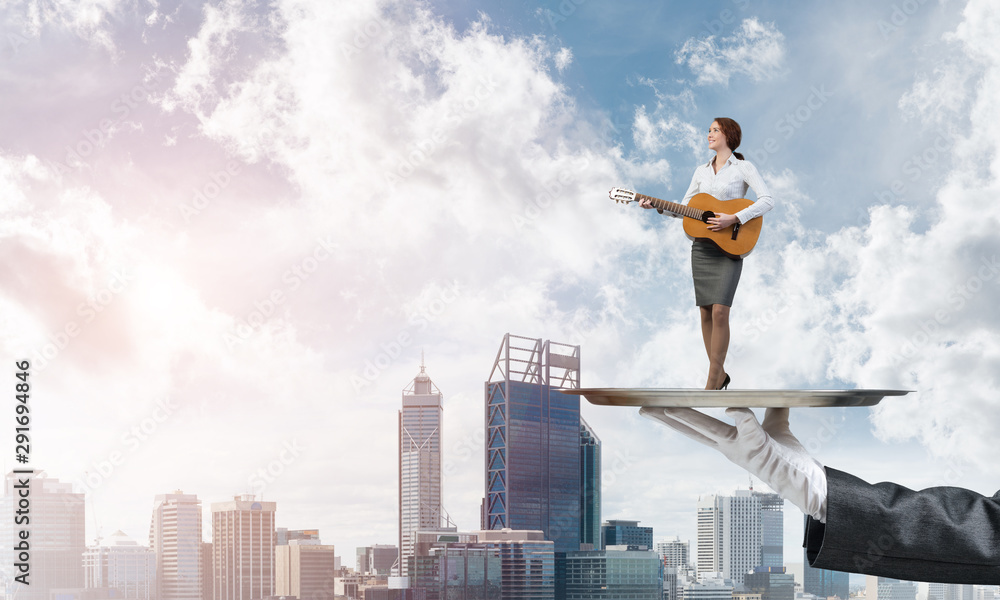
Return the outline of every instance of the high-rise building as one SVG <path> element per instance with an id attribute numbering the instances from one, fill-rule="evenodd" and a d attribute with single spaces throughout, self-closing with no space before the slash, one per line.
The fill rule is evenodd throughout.
<path id="1" fill-rule="evenodd" d="M 203 600 L 202 579 L 202 506 L 197 496 L 177 490 L 173 493 L 155 496 L 149 536 L 150 549 L 156 554 L 157 600 Z"/>
<path id="2" fill-rule="evenodd" d="M 984 586 L 976 586 L 965 584 L 957 584 L 933 583 L 928 584 L 927 600 L 975 600 L 977 596 L 989 597 L 991 600 L 994 594 L 990 593 L 982 593 Z"/>
<path id="3" fill-rule="evenodd" d="M 501 560 L 498 551 L 477 543 L 450 543 L 443 546 L 431 548 L 428 555 L 414 556 L 414 591 L 419 590 L 426 600 L 449 600 L 455 598 L 501 598 Z"/>
<path id="4" fill-rule="evenodd" d="M 566 571 L 565 596 L 567 600 L 594 600 L 628 598 L 636 600 L 661 600 L 663 594 L 662 569 L 658 555 L 650 551 L 641 551 L 606 549 L 604 550 L 571 552 L 566 555 Z"/>
<path id="5" fill-rule="evenodd" d="M 276 502 L 258 502 L 252 494 L 244 494 L 231 501 L 212 504 L 213 560 L 214 600 L 257 600 L 274 595 L 276 530 L 275 525 Z"/>
<path id="6" fill-rule="evenodd" d="M 783 513 L 784 501 L 782 497 L 775 493 L 764 493 L 755 491 L 752 493 L 760 499 L 761 555 L 759 566 L 768 567 L 784 567 L 783 546 Z"/>
<path id="7" fill-rule="evenodd" d="M 84 494 L 73 492 L 71 484 L 45 477 L 43 472 L 14 472 L 6 475 L 0 522 L 0 569 L 7 592 L 20 600 L 48 600 L 50 589 L 80 589 L 84 587 L 85 579 L 82 557 L 86 548 Z M 20 537 L 20 531 L 27 531 L 29 536 L 26 541 Z M 17 549 L 21 543 L 28 544 L 28 551 Z M 30 498 L 29 506 L 19 505 L 25 498 Z M 15 578 L 25 577 L 26 572 L 27 586 Z"/>
<path id="8" fill-rule="evenodd" d="M 581 490 L 580 541 L 582 550 L 600 549 L 601 545 L 600 535 L 601 513 L 601 440 L 581 416 L 580 421 L 580 456 Z"/>
<path id="9" fill-rule="evenodd" d="M 657 542 L 655 545 L 656 552 L 660 556 L 665 568 L 675 568 L 679 567 L 686 569 L 689 565 L 689 542 L 680 540 L 677 535 L 662 542 Z"/>
<path id="10" fill-rule="evenodd" d="M 554 598 L 555 582 L 555 563 L 554 542 L 544 539 L 542 531 L 496 530 L 477 531 L 478 540 L 489 548 L 498 550 L 500 554 L 501 574 L 501 600 L 545 600 Z"/>
<path id="11" fill-rule="evenodd" d="M 762 565 L 764 560 L 775 561 L 782 555 L 781 538 L 782 504 L 774 501 L 770 494 L 762 494 L 749 490 L 736 490 L 732 496 L 711 495 L 698 502 L 698 542 L 697 569 L 700 577 L 702 573 L 718 573 L 738 586 L 743 584 L 745 574 Z M 767 554 L 764 553 L 764 528 L 766 524 L 769 544 Z M 768 506 L 766 511 L 761 508 L 765 502 Z"/>
<path id="12" fill-rule="evenodd" d="M 398 547 L 390 545 L 375 545 L 373 546 L 360 547 L 356 549 L 357 558 L 356 571 L 362 574 L 385 575 L 390 575 L 393 566 L 396 562 L 398 558 Z"/>
<path id="13" fill-rule="evenodd" d="M 546 539 L 553 541 L 557 553 L 579 551 L 581 542 L 581 429 L 579 396 L 559 393 L 559 388 L 580 388 L 580 347 L 507 334 L 504 338 L 485 386 L 486 406 L 486 485 L 483 512 L 483 529 L 542 530 Z"/>
<path id="14" fill-rule="evenodd" d="M 402 393 L 402 408 L 399 412 L 398 438 L 399 446 L 399 574 L 405 576 L 413 575 L 414 532 L 421 530 L 434 530 L 441 527 L 443 514 L 442 501 L 442 456 L 443 398 L 440 391 L 431 380 L 422 363 L 419 373 Z"/>
<path id="15" fill-rule="evenodd" d="M 201 547 L 201 564 L 202 600 L 214 600 L 213 546 L 211 542 L 202 542 Z"/>
<path id="16" fill-rule="evenodd" d="M 427 600 L 451 598 L 496 598 L 500 600 L 552 600 L 554 596 L 555 558 L 553 542 L 545 540 L 541 531 L 521 531 L 505 529 L 462 532 L 447 530 L 416 532 L 414 536 L 414 574 L 411 579 L 412 592 L 426 595 Z"/>
<path id="17" fill-rule="evenodd" d="M 890 578 L 867 575 L 866 578 L 866 600 L 915 600 L 917 592 L 917 586 L 912 582 Z"/>
<path id="18" fill-rule="evenodd" d="M 653 529 L 649 527 L 639 527 L 638 521 L 618 520 L 610 520 L 601 525 L 601 549 L 611 546 L 626 546 L 631 550 L 639 550 L 646 551 L 652 549 Z"/>
<path id="19" fill-rule="evenodd" d="M 762 600 L 793 600 L 795 596 L 794 589 L 794 580 L 792 574 L 786 572 L 785 567 L 758 566 L 754 568 L 753 572 L 744 575 L 744 588 L 751 593 L 759 593 Z"/>
<path id="20" fill-rule="evenodd" d="M 973 585 L 973 600 L 998 600 L 1000 597 L 1000 586 L 994 585 Z"/>
<path id="21" fill-rule="evenodd" d="M 108 540 L 107 543 L 88 548 L 83 555 L 83 562 L 85 573 L 85 587 L 90 588 L 111 588 L 118 591 L 117 597 L 123 600 L 150 600 L 155 598 L 156 586 L 156 554 L 150 548 L 140 545 L 120 531 L 116 531 Z"/>
<path id="22" fill-rule="evenodd" d="M 275 596 L 292 596 L 304 600 L 334 600 L 336 571 L 335 564 L 335 548 L 331 545 L 314 544 L 312 540 L 292 540 L 287 544 L 275 546 Z"/>
<path id="23" fill-rule="evenodd" d="M 681 600 L 733 600 L 733 594 L 734 588 L 732 580 L 713 577 L 702 578 L 699 576 L 698 582 L 688 582 L 681 586 L 680 595 Z"/>

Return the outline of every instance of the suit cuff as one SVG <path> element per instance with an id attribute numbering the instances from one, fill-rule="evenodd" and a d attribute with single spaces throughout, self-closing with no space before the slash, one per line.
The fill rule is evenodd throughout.
<path id="1" fill-rule="evenodd" d="M 806 521 L 803 545 L 809 565 L 812 566 L 822 547 L 825 536 L 826 528 L 826 524 L 816 519 L 811 516 L 807 516 Z"/>

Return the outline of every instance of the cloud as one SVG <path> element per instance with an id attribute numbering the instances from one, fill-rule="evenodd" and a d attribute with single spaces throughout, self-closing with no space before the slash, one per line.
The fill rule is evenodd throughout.
<path id="1" fill-rule="evenodd" d="M 672 114 L 667 111 L 659 111 L 650 117 L 645 106 L 636 107 L 633 125 L 633 139 L 637 148 L 647 153 L 652 154 L 658 153 L 668 147 L 683 149 L 689 149 L 693 152 L 699 152 L 704 148 L 702 131 L 684 120 L 676 114 Z"/>
<path id="2" fill-rule="evenodd" d="M 783 74 L 785 53 L 784 36 L 773 23 L 761 22 L 755 16 L 742 21 L 737 31 L 731 36 L 718 39 L 714 35 L 701 38 L 689 38 L 674 55 L 676 65 L 686 65 L 696 76 L 696 85 L 720 84 L 727 85 L 734 75 L 746 75 L 756 82 L 766 81 Z"/>
<path id="3" fill-rule="evenodd" d="M 113 25 L 114 21 L 128 4 L 123 0 L 85 0 L 81 1 L 63 0 L 15 0 L 5 3 L 4 12 L 6 24 L 9 28 L 6 41 L 16 48 L 27 42 L 26 38 L 39 38 L 45 28 L 67 31 L 83 40 L 105 49 L 113 54 L 117 52 L 114 36 Z"/>
<path id="4" fill-rule="evenodd" d="M 555 54 L 554 60 L 557 70 L 561 72 L 565 70 L 572 62 L 573 58 L 573 53 L 569 48 L 563 47 Z"/>
<path id="5" fill-rule="evenodd" d="M 151 495 L 178 487 L 197 492 L 208 504 L 252 487 L 252 475 L 297 439 L 304 449 L 266 488 L 281 504 L 283 525 L 328 528 L 322 534 L 340 545 L 394 540 L 395 416 L 401 390 L 416 373 L 420 350 L 448 402 L 446 447 L 454 452 L 449 509 L 461 526 L 477 525 L 481 442 L 464 434 L 482 422 L 481 387 L 504 332 L 583 344 L 585 385 L 698 387 L 706 369 L 690 286 L 689 243 L 676 220 L 610 202 L 605 192 L 611 185 L 670 185 L 676 166 L 654 154 L 670 147 L 704 151 L 699 127 L 686 122 L 695 107 L 693 91 L 656 91 L 657 106 L 636 106 L 631 133 L 641 156 L 630 156 L 580 109 L 559 78 L 572 56 L 532 37 L 501 36 L 485 16 L 460 31 L 420 4 L 288 2 L 258 8 L 231 1 L 203 8 L 198 29 L 179 50 L 155 55 L 170 89 L 157 95 L 156 114 L 131 114 L 143 127 L 95 151 L 94 165 L 117 149 L 122 163 L 100 190 L 52 172 L 29 153 L 6 154 L 0 162 L 2 343 L 6 356 L 56 347 L 45 374 L 52 403 L 42 405 L 50 439 L 38 456 L 56 477 L 79 482 L 121 450 L 126 463 L 88 493 L 104 526 L 123 519 L 134 538 L 147 526 Z M 999 415 L 991 391 L 997 371 L 996 210 L 986 201 L 997 189 L 992 102 L 999 90 L 989 26 L 997 15 L 987 2 L 971 2 L 950 51 L 976 57 L 964 101 L 916 82 L 901 104 L 916 120 L 937 119 L 947 131 L 969 116 L 979 125 L 954 143 L 955 170 L 936 194 L 933 213 L 905 206 L 875 206 L 857 223 L 828 235 L 802 225 L 801 215 L 824 199 L 809 184 L 812 173 L 764 172 L 779 205 L 767 217 L 761 246 L 747 259 L 734 313 L 733 376 L 740 387 L 862 386 L 914 388 L 920 393 L 882 405 L 873 418 L 884 440 L 918 439 L 940 457 L 955 456 L 990 474 L 988 441 Z M 662 434 L 632 412 L 583 408 L 612 455 L 633 445 L 640 451 L 606 482 L 609 513 L 654 520 L 668 488 L 648 489 L 649 472 L 664 468 Z M 744 75 L 757 82 L 781 76 L 785 39 L 775 26 L 748 18 L 731 37 L 690 40 L 677 55 L 704 86 Z M 682 527 L 697 493 L 743 476 L 720 459 L 704 469 L 705 451 L 686 446 L 675 451 L 684 481 L 668 507 L 670 526 Z M 178 203 L 191 203 L 192 191 L 211 194 L 211 202 L 189 221 L 177 214 Z M 128 432 L 144 425 L 154 430 L 133 450 Z M 163 421 L 150 420 L 165 398 L 177 405 Z M 113 276 L 121 267 L 134 274 L 121 291 Z M 212 178 L 231 160 L 227 186 Z M 150 139 L 157 153 L 142 163 Z"/>
<path id="6" fill-rule="evenodd" d="M 156 56 L 159 74 L 170 87 L 153 95 L 153 115 L 131 114 L 142 127 L 95 150 L 93 164 L 103 165 L 111 152 L 121 152 L 113 183 L 96 191 L 71 174 L 60 180 L 29 155 L 3 160 L 5 221 L 1 260 L 5 281 L 31 264 L 30 286 L 6 285 L 0 295 L 5 314 L 29 318 L 4 322 L 4 352 L 44 357 L 36 367 L 53 378 L 56 411 L 48 427 L 57 443 L 37 455 L 53 475 L 86 487 L 101 521 L 128 520 L 121 527 L 139 536 L 153 494 L 178 487 L 198 493 L 208 503 L 246 490 L 257 465 L 269 465 L 283 442 L 315 440 L 267 491 L 282 500 L 287 519 L 320 520 L 332 512 L 346 514 L 362 494 L 380 523 L 394 523 L 395 497 L 370 481 L 394 481 L 394 414 L 402 385 L 415 374 L 415 353 L 425 348 L 429 369 L 444 390 L 479 390 L 500 338 L 508 331 L 621 347 L 615 324 L 623 319 L 623 279 L 636 274 L 618 265 L 620 257 L 661 243 L 663 232 L 646 227 L 635 210 L 613 206 L 606 190 L 622 181 L 659 181 L 671 170 L 668 161 L 623 158 L 617 141 L 583 119 L 557 77 L 572 57 L 535 39 L 499 36 L 485 17 L 461 33 L 419 4 L 278 2 L 270 13 L 232 2 L 204 7 L 199 28 L 179 51 Z M 361 520 L 337 527 L 342 536 L 363 543 L 371 525 Z M 379 440 L 366 468 L 346 464 L 375 435 Z M 199 452 L 180 460 L 169 447 L 199 440 Z M 119 454 L 125 458 L 110 477 L 94 475 Z M 475 506 L 467 504 L 452 514 L 470 524 Z M 179 214 L 176 207 L 194 204 L 202 196 L 196 215 Z M 156 154 L 143 163 L 142 148 L 153 139 Z M 478 416 L 454 416 L 456 423 L 479 422 Z M 140 508 L 116 511 L 127 497 Z M 113 279 L 120 268 L 129 273 L 124 284 Z M 135 188 L 148 203 L 140 204 L 130 195 Z M 322 474 L 336 468 L 336 482 Z"/>

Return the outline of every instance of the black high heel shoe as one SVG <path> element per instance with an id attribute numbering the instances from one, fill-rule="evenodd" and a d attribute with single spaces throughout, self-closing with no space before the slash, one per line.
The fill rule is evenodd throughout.
<path id="1" fill-rule="evenodd" d="M 728 385 L 730 384 L 731 380 L 730 376 L 727 374 L 725 374 L 725 378 L 723 382 L 717 390 L 728 389 Z"/>

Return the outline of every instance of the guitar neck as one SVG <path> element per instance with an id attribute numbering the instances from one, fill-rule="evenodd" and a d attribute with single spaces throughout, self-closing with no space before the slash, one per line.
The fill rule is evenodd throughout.
<path id="1" fill-rule="evenodd" d="M 640 201 L 647 200 L 656 208 L 686 217 L 701 220 L 705 211 L 687 205 L 663 200 L 653 197 L 636 193 L 636 199 Z"/>

